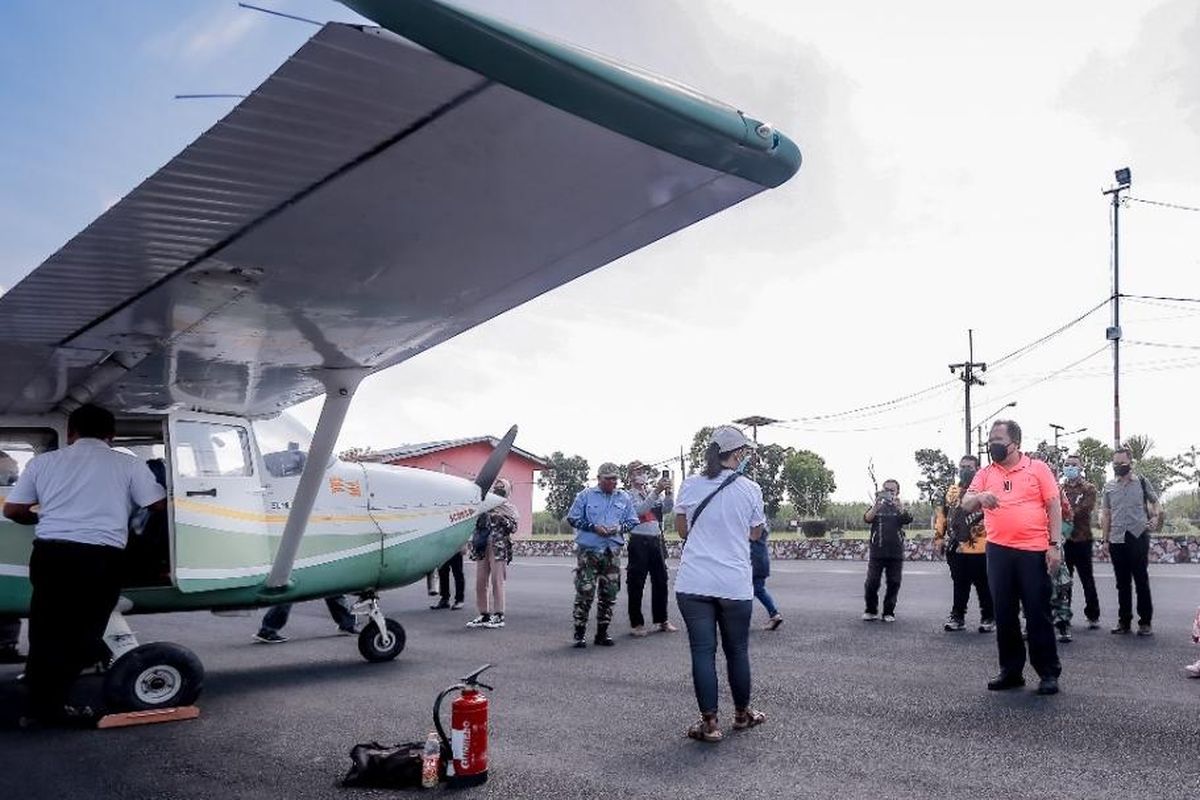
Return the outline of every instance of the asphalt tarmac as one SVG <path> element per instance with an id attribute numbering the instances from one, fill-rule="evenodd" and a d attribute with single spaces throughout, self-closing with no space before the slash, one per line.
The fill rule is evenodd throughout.
<path id="1" fill-rule="evenodd" d="M 1077 629 L 1075 642 L 1062 646 L 1062 694 L 1044 699 L 1027 690 L 995 694 L 984 687 L 996 668 L 995 639 L 987 634 L 941 632 L 950 590 L 945 564 L 907 563 L 896 624 L 860 622 L 863 562 L 775 562 L 769 585 L 787 621 L 778 632 L 753 631 L 754 703 L 770 717 L 761 728 L 735 733 L 722 673 L 725 740 L 716 746 L 687 740 L 682 732 L 697 717 L 684 632 L 630 638 L 621 592 L 612 648 L 571 649 L 571 564 L 561 559 L 524 559 L 510 566 L 508 624 L 503 630 L 466 630 L 467 611 L 430 611 L 423 584 L 385 594 L 384 607 L 407 627 L 408 647 L 395 662 L 375 666 L 361 661 L 352 638 L 337 636 L 321 602 L 295 607 L 285 645 L 254 644 L 257 617 L 231 618 L 195 613 L 132 618 L 142 640 L 175 640 L 194 649 L 208 668 L 199 720 L 111 731 L 18 731 L 14 725 L 23 690 L 14 680 L 18 668 L 0 666 L 0 798 L 345 798 L 395 796 L 392 792 L 341 789 L 353 743 L 421 740 L 430 728 L 430 708 L 437 691 L 486 661 L 492 663 L 491 780 L 454 796 L 474 798 L 1007 798 L 1200 798 L 1200 680 L 1188 680 L 1180 667 L 1198 657 L 1188 632 L 1200 595 L 1200 568 L 1185 565 L 1152 567 L 1156 637 L 1111 636 L 1116 596 L 1109 567 L 1098 567 L 1104 630 Z M 766 618 L 756 606 L 755 627 Z"/>

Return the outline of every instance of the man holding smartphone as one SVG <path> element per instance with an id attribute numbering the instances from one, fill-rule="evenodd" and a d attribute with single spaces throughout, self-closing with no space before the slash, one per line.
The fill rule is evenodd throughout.
<path id="1" fill-rule="evenodd" d="M 865 599 L 866 607 L 861 619 L 865 621 L 879 620 L 879 591 L 882 577 L 886 573 L 886 589 L 883 604 L 882 620 L 886 623 L 895 622 L 895 609 L 901 582 L 904 556 L 905 526 L 913 522 L 913 518 L 899 498 L 900 487 L 896 480 L 890 479 L 883 482 L 883 490 L 877 493 L 875 503 L 864 515 L 864 521 L 871 525 L 868 570 L 865 586 Z"/>
<path id="2" fill-rule="evenodd" d="M 629 492 L 633 498 L 639 523 L 630 531 L 626 580 L 628 596 L 628 610 L 632 636 L 643 637 L 655 629 L 664 632 L 674 632 L 678 629 L 668 621 L 668 579 L 661 521 L 673 511 L 673 488 L 669 473 L 664 471 L 653 485 L 649 485 L 648 470 L 639 460 L 628 465 Z M 651 583 L 651 612 L 653 628 L 647 630 L 642 610 L 642 599 L 647 576 Z"/>

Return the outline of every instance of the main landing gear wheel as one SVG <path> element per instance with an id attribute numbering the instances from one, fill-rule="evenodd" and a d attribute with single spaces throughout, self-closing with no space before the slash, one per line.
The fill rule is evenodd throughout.
<path id="1" fill-rule="evenodd" d="M 115 661 L 105 676 L 104 693 L 109 708 L 115 711 L 133 711 L 158 709 L 192 704 L 200 693 L 203 686 L 204 670 L 199 658 L 187 648 L 168 642 L 159 642 L 138 646 Z"/>
<path id="2" fill-rule="evenodd" d="M 368 622 L 359 635 L 358 642 L 358 648 L 362 656 L 369 662 L 382 662 L 392 660 L 404 649 L 406 641 L 406 632 L 400 623 L 392 619 L 385 619 L 385 631 L 381 632 L 375 621 Z"/>

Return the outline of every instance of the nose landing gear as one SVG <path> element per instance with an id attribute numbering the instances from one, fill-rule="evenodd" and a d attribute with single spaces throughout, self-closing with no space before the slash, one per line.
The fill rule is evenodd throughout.
<path id="1" fill-rule="evenodd" d="M 353 606 L 352 610 L 356 615 L 365 614 L 370 619 L 359 635 L 358 646 L 361 655 L 369 662 L 383 662 L 393 660 L 404 649 L 406 642 L 406 634 L 402 625 L 397 621 L 385 617 L 380 609 L 377 595 L 373 591 L 360 596 L 360 601 Z"/>

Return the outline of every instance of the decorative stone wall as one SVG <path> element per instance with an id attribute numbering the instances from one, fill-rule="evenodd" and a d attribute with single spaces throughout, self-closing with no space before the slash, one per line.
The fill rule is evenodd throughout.
<path id="1" fill-rule="evenodd" d="M 792 540 L 769 540 L 772 558 L 786 559 L 841 561 L 861 561 L 867 558 L 867 541 L 860 539 L 837 539 L 816 538 Z M 1152 539 L 1149 559 L 1151 563 L 1200 563 L 1200 537 L 1192 536 L 1156 537 Z M 576 550 L 572 539 L 521 539 L 513 541 L 514 557 L 544 556 L 573 556 Z M 911 539 L 906 542 L 906 559 L 916 561 L 942 560 L 933 558 L 931 538 Z M 1107 563 L 1108 554 L 1098 541 L 1094 546 L 1094 560 Z M 680 542 L 669 542 L 667 546 L 669 558 L 678 558 L 681 550 Z"/>

